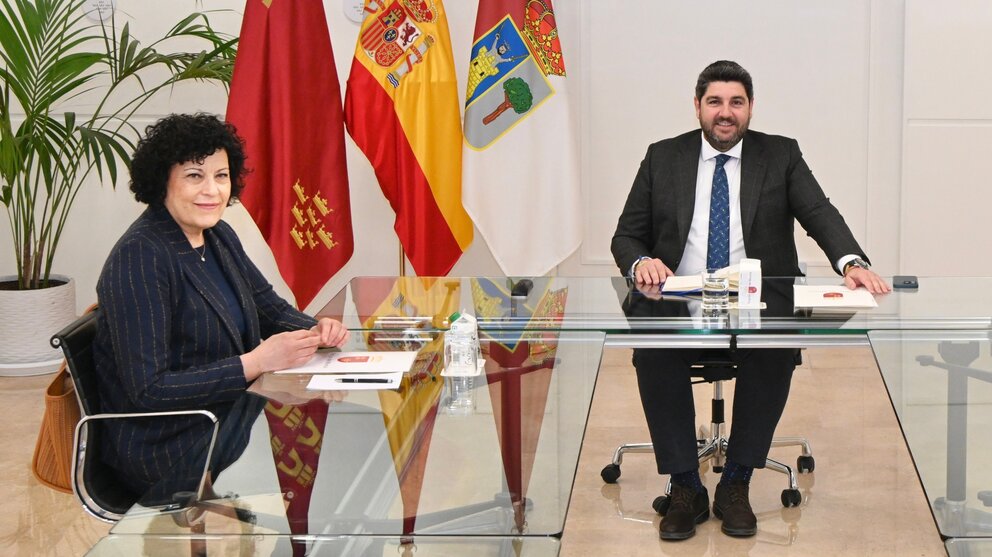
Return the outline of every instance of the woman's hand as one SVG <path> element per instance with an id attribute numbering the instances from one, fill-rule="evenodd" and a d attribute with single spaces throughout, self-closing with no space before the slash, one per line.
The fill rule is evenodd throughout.
<path id="1" fill-rule="evenodd" d="M 308 374 L 263 374 L 249 387 L 249 391 L 261 395 L 270 400 L 274 400 L 283 404 L 299 405 L 307 403 L 312 400 L 323 400 L 329 403 L 339 402 L 345 399 L 349 391 L 339 390 L 329 390 L 312 391 L 305 389 L 314 375 Z"/>
<path id="2" fill-rule="evenodd" d="M 344 345 L 350 337 L 350 332 L 339 321 L 324 317 L 320 319 L 317 324 L 311 330 L 320 336 L 320 347 L 339 347 Z"/>
<path id="3" fill-rule="evenodd" d="M 263 373 L 295 367 L 303 364 L 310 360 L 321 341 L 321 335 L 314 330 L 297 330 L 276 334 L 264 340 L 254 349 L 241 357 L 245 375 L 247 381 L 252 381 Z"/>

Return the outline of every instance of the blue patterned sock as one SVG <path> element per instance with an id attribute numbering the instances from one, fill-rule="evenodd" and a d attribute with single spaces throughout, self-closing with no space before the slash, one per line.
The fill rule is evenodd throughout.
<path id="1" fill-rule="evenodd" d="M 749 484 L 754 469 L 752 467 L 739 464 L 733 461 L 728 460 L 725 464 L 721 478 L 720 483 L 725 485 L 732 481 L 742 481 Z"/>
<path id="2" fill-rule="evenodd" d="M 694 470 L 672 474 L 671 479 L 672 483 L 681 487 L 690 488 L 694 489 L 697 492 L 701 492 L 704 488 L 699 473 L 698 468 Z"/>

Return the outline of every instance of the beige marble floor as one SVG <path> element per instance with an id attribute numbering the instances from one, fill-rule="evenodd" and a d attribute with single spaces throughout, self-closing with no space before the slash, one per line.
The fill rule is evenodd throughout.
<path id="1" fill-rule="evenodd" d="M 804 366 L 796 371 L 790 401 L 778 431 L 782 435 L 806 435 L 812 440 L 817 472 L 800 478 L 803 501 L 799 508 L 783 509 L 778 497 L 786 484 L 784 475 L 766 471 L 758 472 L 752 484 L 752 503 L 759 518 L 759 535 L 749 539 L 733 539 L 723 535 L 715 518 L 703 524 L 694 538 L 678 543 L 661 542 L 657 535 L 658 518 L 650 508 L 651 501 L 664 489 L 664 478 L 657 475 L 650 455 L 629 455 L 625 460 L 619 484 L 603 485 L 598 472 L 611 459 L 613 447 L 622 442 L 647 440 L 628 350 L 607 350 L 599 380 L 564 533 L 561 555 L 567 557 L 666 555 L 819 555 L 936 556 L 945 554 L 869 349 L 807 349 Z M 50 377 L 33 378 L 0 378 L 0 406 L 9 418 L 0 433 L 0 464 L 5 472 L 0 479 L 0 495 L 6 520 L 0 521 L 0 555 L 80 555 L 108 531 L 109 526 L 86 515 L 71 497 L 40 486 L 30 474 L 30 460 L 42 410 L 44 389 Z M 708 415 L 709 387 L 697 386 L 697 403 L 700 416 Z M 797 448 L 772 449 L 784 462 L 795 463 Z M 710 471 L 703 476 L 711 491 L 719 478 Z"/>

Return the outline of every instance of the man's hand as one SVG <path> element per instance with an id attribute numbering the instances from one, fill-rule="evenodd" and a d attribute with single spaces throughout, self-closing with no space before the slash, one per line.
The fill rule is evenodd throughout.
<path id="1" fill-rule="evenodd" d="M 648 299 L 653 300 L 660 300 L 662 297 L 660 284 L 648 284 L 640 282 L 635 282 L 635 289 L 638 291 Z"/>
<path id="2" fill-rule="evenodd" d="M 635 266 L 634 273 L 635 280 L 638 284 L 655 285 L 663 283 L 669 276 L 676 274 L 670 269 L 659 259 L 654 258 L 652 259 L 644 259 Z"/>
<path id="3" fill-rule="evenodd" d="M 849 289 L 853 290 L 860 286 L 864 286 L 871 294 L 881 294 L 890 292 L 892 288 L 888 283 L 873 271 L 859 267 L 851 266 L 848 270 L 844 277 L 845 284 Z"/>

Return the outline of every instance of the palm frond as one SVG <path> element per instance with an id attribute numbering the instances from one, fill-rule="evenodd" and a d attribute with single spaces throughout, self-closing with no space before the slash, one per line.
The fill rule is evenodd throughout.
<path id="1" fill-rule="evenodd" d="M 126 168 L 139 131 L 127 120 L 156 93 L 184 80 L 230 82 L 238 38 L 214 30 L 205 12 L 195 12 L 180 19 L 164 36 L 145 45 L 135 38 L 128 23 L 118 26 L 116 21 L 92 23 L 86 20 L 82 8 L 85 0 L 0 0 L 0 180 L 0 196 L 9 217 L 21 287 L 43 283 L 50 269 L 68 214 L 87 176 L 94 171 L 103 183 L 116 184 L 123 164 Z M 96 93 L 95 109 L 85 118 L 61 107 L 69 100 Z M 173 38 L 186 45 L 192 40 L 206 43 L 204 50 L 175 51 L 166 47 Z M 12 115 L 23 115 L 15 128 Z"/>

